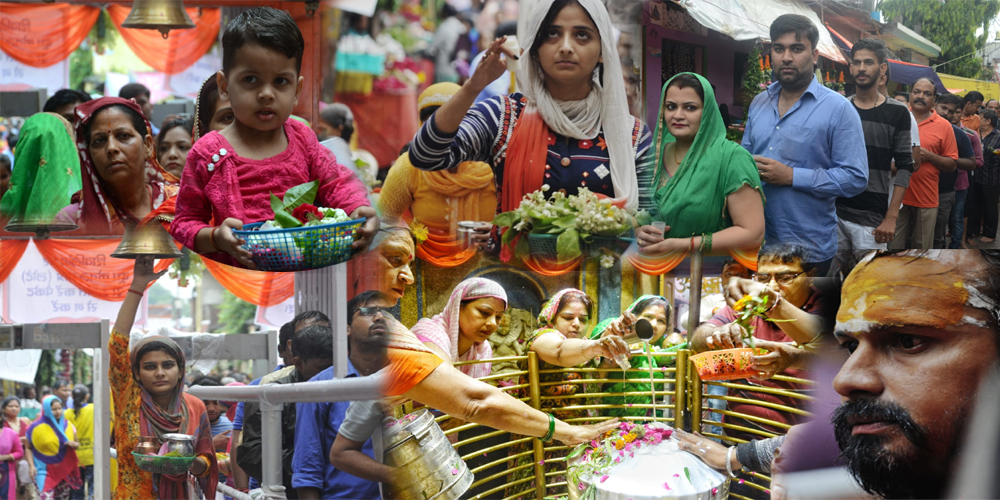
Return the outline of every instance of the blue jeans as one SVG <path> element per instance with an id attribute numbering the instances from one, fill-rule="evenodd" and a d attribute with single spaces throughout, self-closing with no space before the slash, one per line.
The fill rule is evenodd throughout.
<path id="1" fill-rule="evenodd" d="M 71 490 L 71 500 L 85 500 L 84 487 L 86 487 L 86 500 L 93 500 L 94 496 L 94 470 L 93 466 L 85 466 L 79 468 L 80 473 L 83 484 L 80 488 Z"/>
<path id="2" fill-rule="evenodd" d="M 955 202 L 949 220 L 950 244 L 948 248 L 953 249 L 960 249 L 963 238 L 965 210 L 965 207 L 968 193 L 968 189 L 955 191 Z"/>

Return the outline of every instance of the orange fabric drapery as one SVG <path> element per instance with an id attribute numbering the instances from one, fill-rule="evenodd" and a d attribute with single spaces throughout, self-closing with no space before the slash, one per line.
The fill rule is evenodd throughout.
<path id="1" fill-rule="evenodd" d="M 652 256 L 641 254 L 632 247 L 626 252 L 625 257 L 632 265 L 636 269 L 645 274 L 650 275 L 661 275 L 670 271 L 680 264 L 689 253 L 685 251 L 680 251 L 672 252 L 662 255 Z"/>
<path id="2" fill-rule="evenodd" d="M 262 272 L 236 268 L 215 262 L 207 258 L 203 258 L 202 262 L 215 279 L 227 289 L 240 299 L 253 304 L 264 307 L 276 305 L 286 300 L 294 294 L 294 273 L 288 272 Z"/>
<path id="3" fill-rule="evenodd" d="M 729 251 L 729 254 L 738 262 L 752 271 L 757 271 L 757 260 L 759 248 L 751 250 L 741 250 L 733 249 Z"/>
<path id="4" fill-rule="evenodd" d="M 3 283 L 9 276 L 25 251 L 27 247 L 29 240 L 26 239 L 22 240 L 0 240 L 0 283 Z"/>
<path id="5" fill-rule="evenodd" d="M 429 234 L 427 239 L 421 242 L 416 249 L 416 254 L 418 258 L 436 267 L 445 268 L 457 267 L 465 263 L 477 254 L 476 248 L 465 248 L 460 240 L 456 240 L 452 238 Z"/>
<path id="6" fill-rule="evenodd" d="M 100 11 L 98 7 L 83 5 L 71 5 L 66 3 L 48 4 L 28 4 L 5 2 L 0 2 L 0 48 L 14 59 L 29 66 L 43 68 L 56 64 L 68 58 L 71 53 L 79 47 L 97 21 Z"/>
<path id="7" fill-rule="evenodd" d="M 34 240 L 36 246 L 43 257 L 60 275 L 84 292 L 100 300 L 119 302 L 125 299 L 132 281 L 132 271 L 135 265 L 134 260 L 109 257 L 122 241 L 115 239 L 77 240 L 68 239 L 48 240 Z M 167 269 L 173 261 L 172 259 L 159 260 L 154 269 L 158 272 Z"/>
<path id="8" fill-rule="evenodd" d="M 158 71 L 168 74 L 177 74 L 190 67 L 208 51 L 216 40 L 219 32 L 221 13 L 219 8 L 201 8 L 201 16 L 197 7 L 186 8 L 187 12 L 196 25 L 195 29 L 171 30 L 167 39 L 163 39 L 162 35 L 156 30 L 122 28 L 121 24 L 125 21 L 131 7 L 124 5 L 108 5 L 108 12 L 113 22 L 129 47 L 141 60 Z"/>
<path id="9" fill-rule="evenodd" d="M 540 275 L 545 276 L 557 276 L 566 274 L 578 268 L 584 257 L 578 257 L 567 262 L 559 262 L 553 259 L 547 259 L 530 255 L 522 260 L 522 261 L 527 268 Z"/>

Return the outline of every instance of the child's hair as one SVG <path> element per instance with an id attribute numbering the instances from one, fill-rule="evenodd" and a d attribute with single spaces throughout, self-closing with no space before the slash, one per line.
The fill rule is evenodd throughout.
<path id="1" fill-rule="evenodd" d="M 11 159 L 6 155 L 0 153 L 0 169 L 4 170 L 8 172 L 12 172 Z"/>
<path id="2" fill-rule="evenodd" d="M 300 73 L 304 48 L 304 40 L 300 30 L 293 19 L 287 12 L 269 7 L 258 7 L 245 11 L 229 23 L 223 36 L 223 72 L 228 75 L 234 63 L 237 51 L 245 45 L 258 45 L 265 48 L 275 50 L 296 61 L 296 73 Z"/>

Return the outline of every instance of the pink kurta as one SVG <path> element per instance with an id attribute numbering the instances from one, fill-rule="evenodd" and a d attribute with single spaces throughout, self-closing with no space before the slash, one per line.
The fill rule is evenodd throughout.
<path id="1" fill-rule="evenodd" d="M 338 163 L 330 151 L 319 144 L 314 132 L 307 125 L 290 118 L 283 126 L 289 144 L 285 151 L 273 158 L 254 160 L 241 157 L 221 134 L 213 131 L 198 140 L 188 154 L 176 205 L 176 214 L 170 228 L 172 236 L 186 246 L 193 249 L 196 234 L 214 220 L 216 226 L 229 217 L 241 220 L 245 224 L 270 220 L 275 218 L 270 206 L 270 194 L 282 197 L 289 188 L 315 180 L 319 180 L 319 188 L 314 205 L 342 209 L 349 214 L 360 206 L 370 206 L 365 187 L 349 169 Z M 211 258 L 224 263 L 239 266 L 231 256 L 224 254 L 212 254 Z"/>

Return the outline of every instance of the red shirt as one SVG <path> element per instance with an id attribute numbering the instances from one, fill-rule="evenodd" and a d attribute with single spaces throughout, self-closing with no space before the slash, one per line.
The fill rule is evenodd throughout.
<path id="1" fill-rule="evenodd" d="M 805 421 L 806 417 L 747 403 L 728 402 L 728 410 L 792 425 Z M 805 400 L 742 389 L 729 388 L 728 393 L 729 397 L 736 397 L 784 405 L 796 408 L 804 409 L 807 403 Z M 776 342 L 792 342 L 791 338 L 781 331 L 777 324 L 765 321 L 761 318 L 755 318 L 751 324 L 755 327 L 754 338 Z M 743 379 L 730 381 L 736 384 L 754 385 L 762 387 L 800 391 L 809 387 L 803 385 L 769 379 L 764 381 Z M 786 430 L 773 426 L 756 423 L 740 418 L 724 416 L 722 422 L 762 430 L 778 434 L 784 434 Z M 734 322 L 737 318 L 735 311 L 728 306 L 715 314 L 708 322 L 713 325 L 720 326 Z M 801 309 L 812 314 L 820 314 L 822 296 L 818 289 L 812 287 L 811 294 Z M 726 429 L 726 435 L 747 440 L 763 439 L 762 435 Z M 809 372 L 801 370 L 787 370 L 781 374 L 791 377 L 809 379 Z"/>
<path id="2" fill-rule="evenodd" d="M 938 192 L 940 171 L 929 161 L 924 160 L 911 176 L 909 187 L 906 191 L 903 201 L 904 205 L 922 208 L 934 208 L 939 206 Z M 922 148 L 939 155 L 958 160 L 958 150 L 953 128 L 951 123 L 938 115 L 932 110 L 929 118 L 919 124 L 920 143 Z"/>

